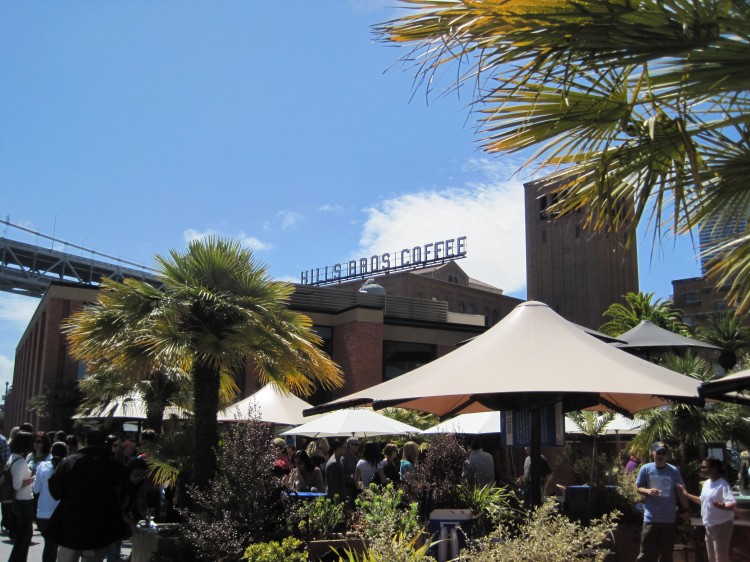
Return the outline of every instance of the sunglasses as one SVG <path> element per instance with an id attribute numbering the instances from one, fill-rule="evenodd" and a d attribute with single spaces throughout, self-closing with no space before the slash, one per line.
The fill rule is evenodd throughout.
<path id="1" fill-rule="evenodd" d="M 659 456 L 663 456 L 667 454 L 666 451 L 656 451 L 655 454 Z"/>

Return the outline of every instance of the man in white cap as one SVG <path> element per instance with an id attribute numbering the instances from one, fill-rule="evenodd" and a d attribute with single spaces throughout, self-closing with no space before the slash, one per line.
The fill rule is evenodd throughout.
<path id="1" fill-rule="evenodd" d="M 646 562 L 651 561 L 672 562 L 676 530 L 677 500 L 683 508 L 687 509 L 687 500 L 678 485 L 685 485 L 679 470 L 676 466 L 667 463 L 667 448 L 665 442 L 657 441 L 652 446 L 652 462 L 644 464 L 639 471 L 636 481 L 637 490 L 644 498 L 644 518 L 638 562 Z"/>

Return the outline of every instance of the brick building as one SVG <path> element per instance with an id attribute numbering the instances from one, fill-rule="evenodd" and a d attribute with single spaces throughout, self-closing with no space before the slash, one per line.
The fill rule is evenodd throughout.
<path id="1" fill-rule="evenodd" d="M 673 294 L 672 299 L 677 309 L 683 310 L 683 321 L 690 326 L 705 324 L 710 315 L 723 312 L 731 309 L 726 301 L 729 291 L 729 286 L 717 287 L 709 280 L 704 277 L 696 277 L 692 278 L 672 280 Z"/>
<path id="2" fill-rule="evenodd" d="M 416 272 L 401 272 L 377 278 L 378 282 L 389 288 L 385 295 L 363 293 L 350 287 L 298 285 L 290 303 L 291 308 L 311 316 L 315 330 L 323 340 L 323 347 L 341 367 L 345 375 L 345 386 L 334 394 L 321 392 L 310 399 L 315 403 L 358 391 L 411 370 L 447 353 L 459 343 L 484 331 L 488 322 L 494 323 L 509 312 L 521 300 L 502 295 L 502 290 L 471 280 L 456 264 L 449 264 Z M 64 421 L 58 416 L 52 419 L 41 419 L 28 413 L 27 404 L 32 397 L 44 394 L 64 383 L 76 381 L 85 375 L 85 367 L 68 356 L 65 338 L 60 329 L 63 320 L 96 297 L 97 288 L 54 282 L 43 297 L 17 348 L 12 390 L 8 395 L 4 425 L 6 429 L 27 421 L 44 430 L 59 429 Z M 244 397 L 259 389 L 257 377 L 251 368 L 237 381 Z"/>
<path id="3" fill-rule="evenodd" d="M 90 287 L 53 282 L 47 290 L 23 335 L 16 350 L 12 387 L 6 398 L 4 425 L 7 430 L 24 422 L 31 422 L 35 427 L 47 429 L 61 429 L 63 421 L 60 417 L 44 420 L 27 410 L 27 403 L 31 398 L 45 393 L 52 388 L 62 391 L 66 382 L 77 380 L 84 375 L 81 366 L 68 355 L 66 340 L 60 329 L 63 320 L 82 308 L 84 303 L 93 300 L 97 290 Z"/>
<path id="4" fill-rule="evenodd" d="M 580 211 L 563 216 L 554 216 L 548 209 L 555 201 L 551 191 L 555 185 L 542 181 L 525 183 L 526 258 L 527 262 L 527 299 L 544 302 L 566 319 L 595 330 L 604 323 L 603 313 L 613 302 L 623 302 L 622 295 L 639 290 L 636 244 L 626 247 L 624 232 L 594 233 L 584 227 L 585 216 Z"/>

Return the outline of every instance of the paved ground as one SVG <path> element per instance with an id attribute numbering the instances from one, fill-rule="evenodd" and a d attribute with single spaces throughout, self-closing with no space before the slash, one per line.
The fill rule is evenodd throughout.
<path id="1" fill-rule="evenodd" d="M 34 534 L 28 556 L 27 562 L 41 562 L 44 540 L 34 526 Z M 12 548 L 12 544 L 7 536 L 0 536 L 0 560 L 7 560 L 10 555 Z M 128 555 L 130 554 L 130 541 L 128 540 L 123 543 L 122 553 Z"/>

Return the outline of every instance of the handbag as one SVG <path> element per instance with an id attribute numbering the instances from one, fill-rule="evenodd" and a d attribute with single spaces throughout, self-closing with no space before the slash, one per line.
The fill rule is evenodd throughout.
<path id="1" fill-rule="evenodd" d="M 0 476 L 0 503 L 12 503 L 16 497 L 16 491 L 13 484 L 13 479 L 11 469 L 15 461 L 24 460 L 20 457 L 7 465 L 5 469 Z"/>

